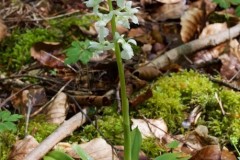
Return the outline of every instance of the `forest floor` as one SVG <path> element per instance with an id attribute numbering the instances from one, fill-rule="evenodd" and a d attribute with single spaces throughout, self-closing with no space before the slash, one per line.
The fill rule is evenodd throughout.
<path id="1" fill-rule="evenodd" d="M 28 156 L 37 159 L 49 159 L 58 154 L 63 157 L 67 154 L 73 159 L 79 159 L 79 155 L 75 153 L 73 144 L 77 144 L 93 159 L 123 159 L 123 133 L 120 96 L 120 87 L 115 53 L 109 51 L 92 57 L 88 63 L 84 63 L 88 42 L 97 39 L 97 33 L 94 24 L 98 19 L 82 0 L 17 0 L 5 1 L 0 2 L 0 140 L 0 160 L 10 159 L 21 160 Z M 130 108 L 131 124 L 132 129 L 138 126 L 143 138 L 140 155 L 140 159 L 205 160 L 235 160 L 240 159 L 240 96 L 240 50 L 239 37 L 240 31 L 239 6 L 233 4 L 224 10 L 211 0 L 191 0 L 187 2 L 183 0 L 133 0 L 133 7 L 138 7 L 139 11 L 137 15 L 140 24 L 131 24 L 131 30 L 121 26 L 117 26 L 117 31 L 127 39 L 133 39 L 137 40 L 137 45 L 132 45 L 134 56 L 131 60 L 124 60 L 125 75 Z M 80 47 L 75 50 L 78 55 L 71 59 L 67 53 L 69 48 Z M 101 11 L 106 13 L 109 9 L 103 3 Z M 66 60 L 77 62 L 73 64 L 66 64 Z"/>

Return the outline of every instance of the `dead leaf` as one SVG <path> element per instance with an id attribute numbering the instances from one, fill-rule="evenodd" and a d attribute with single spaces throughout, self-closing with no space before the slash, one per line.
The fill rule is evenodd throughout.
<path id="1" fill-rule="evenodd" d="M 140 131 L 143 137 L 143 138 L 150 137 L 155 137 L 159 139 L 161 139 L 166 135 L 167 131 L 167 126 L 163 119 L 159 118 L 160 119 L 145 119 L 147 120 L 139 119 L 131 119 L 133 123 L 131 128 L 133 129 L 137 127 Z"/>
<path id="2" fill-rule="evenodd" d="M 220 160 L 221 156 L 221 151 L 219 145 L 210 145 L 203 147 L 201 150 L 197 151 L 197 152 L 194 156 L 189 159 L 190 160 Z"/>
<path id="3" fill-rule="evenodd" d="M 14 145 L 9 157 L 9 160 L 23 160 L 26 155 L 36 148 L 39 144 L 35 139 L 35 138 L 30 135 L 27 136 L 22 140 L 17 141 Z"/>
<path id="4" fill-rule="evenodd" d="M 6 37 L 7 33 L 7 27 L 1 19 L 0 20 L 0 42 Z"/>
<path id="5" fill-rule="evenodd" d="M 214 0 L 198 0 L 195 2 L 191 3 L 189 7 L 192 8 L 204 9 L 204 13 L 205 11 L 207 16 L 208 15 L 214 11 L 215 11 L 215 9 L 217 5 L 217 4 L 212 1 Z"/>
<path id="6" fill-rule="evenodd" d="M 80 148 L 84 150 L 87 154 L 88 155 L 92 158 L 98 160 L 110 160 L 115 159 L 113 160 L 118 160 L 117 156 L 114 154 L 113 149 L 104 139 L 100 138 L 96 138 L 86 143 L 80 144 L 79 143 Z M 63 143 L 59 143 L 53 148 L 58 148 L 62 149 L 75 158 L 79 158 L 79 157 L 72 148 L 70 144 Z"/>
<path id="7" fill-rule="evenodd" d="M 50 43 L 48 42 L 40 42 L 33 45 L 30 51 L 33 58 L 38 60 L 42 65 L 47 66 L 53 68 L 62 68 L 65 66 L 64 63 L 65 56 L 62 52 L 61 54 L 61 46 L 59 43 L 55 42 L 56 43 L 52 42 Z"/>
<path id="8" fill-rule="evenodd" d="M 224 77 L 224 78 L 229 80 L 234 78 L 235 79 L 239 79 L 240 77 L 238 74 L 239 68 L 240 70 L 240 65 L 239 61 L 237 57 L 231 54 L 224 54 L 219 57 L 220 61 L 221 59 L 222 65 L 220 71 L 222 77 Z"/>
<path id="9" fill-rule="evenodd" d="M 153 96 L 152 91 L 153 90 L 149 89 L 143 93 L 140 94 L 129 100 L 131 101 L 129 102 L 131 107 L 135 107 L 140 104 L 141 104 L 147 100 L 148 99 L 152 97 Z"/>
<path id="10" fill-rule="evenodd" d="M 219 33 L 226 30 L 227 28 L 228 30 L 227 23 L 213 23 L 215 24 L 211 24 L 205 27 L 199 36 L 199 39 L 207 37 L 211 35 Z"/>
<path id="11" fill-rule="evenodd" d="M 170 4 L 165 4 L 159 7 L 155 13 L 153 14 L 152 15 L 152 20 L 157 21 L 164 21 L 168 19 L 176 19 L 180 18 L 183 14 L 186 8 L 186 1 L 184 0 L 179 1 L 181 2 Z"/>
<path id="12" fill-rule="evenodd" d="M 141 67 L 134 71 L 133 74 L 141 79 L 146 80 L 152 80 L 159 76 L 160 75 L 160 71 L 154 67 L 142 66 L 144 67 Z"/>
<path id="13" fill-rule="evenodd" d="M 30 106 L 32 111 L 33 112 L 39 108 L 41 106 L 47 102 L 47 100 L 45 90 L 43 87 L 39 86 L 33 86 L 28 89 L 22 91 L 14 96 L 14 97 L 11 101 L 14 108 L 20 110 L 20 113 L 25 114 L 26 114 L 27 110 L 27 107 Z M 17 88 L 14 88 L 12 91 L 12 95 L 19 91 L 21 89 Z"/>
<path id="14" fill-rule="evenodd" d="M 82 95 L 84 96 L 74 96 L 74 97 L 78 102 L 81 105 L 90 106 L 88 105 L 98 106 L 96 107 L 106 106 L 111 104 L 111 102 L 109 98 L 105 96 L 88 96 Z"/>
<path id="15" fill-rule="evenodd" d="M 180 23 L 182 27 L 181 30 L 180 34 L 183 42 L 187 42 L 189 41 L 193 38 L 197 31 L 201 31 L 200 30 L 203 18 L 203 13 L 200 9 L 196 8 L 190 8 L 185 12 L 181 18 L 181 23 Z"/>
<path id="16" fill-rule="evenodd" d="M 152 37 L 150 32 L 145 29 L 147 28 L 143 28 L 137 27 L 139 28 L 134 28 L 129 31 L 128 33 L 128 37 L 130 38 L 134 38 L 135 40 L 144 44 L 151 44 L 155 42 Z"/>
<path id="17" fill-rule="evenodd" d="M 69 106 L 67 102 L 67 95 L 65 93 L 61 92 L 56 96 L 56 97 L 48 106 L 46 109 L 46 118 L 49 123 L 60 124 L 65 120 L 68 108 L 69 108 Z"/>
<path id="18" fill-rule="evenodd" d="M 229 150 L 223 149 L 221 152 L 221 160 L 237 160 L 236 156 L 231 152 L 227 151 Z"/>
<path id="19" fill-rule="evenodd" d="M 224 44 L 221 44 L 213 48 L 206 50 L 202 50 L 196 53 L 193 58 L 193 61 L 195 64 L 199 64 L 209 62 L 216 58 L 217 58 L 225 51 L 226 47 L 226 43 L 222 43 Z"/>

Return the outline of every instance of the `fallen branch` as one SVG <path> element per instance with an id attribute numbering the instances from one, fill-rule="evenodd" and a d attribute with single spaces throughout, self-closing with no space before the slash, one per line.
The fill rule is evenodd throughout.
<path id="1" fill-rule="evenodd" d="M 85 115 L 87 111 L 85 110 L 87 109 L 83 109 L 83 113 L 81 112 L 80 112 L 68 120 L 63 123 L 56 131 L 46 138 L 43 142 L 38 145 L 40 146 L 37 147 L 31 152 L 26 156 L 24 160 L 38 160 L 42 158 L 45 155 L 59 142 L 66 137 L 70 135 L 73 131 L 86 122 L 86 117 Z"/>
<path id="2" fill-rule="evenodd" d="M 165 67 L 175 62 L 183 55 L 188 55 L 206 47 L 215 46 L 230 39 L 237 37 L 240 33 L 240 23 L 233 27 L 223 32 L 209 36 L 205 38 L 195 40 L 175 48 L 168 51 L 164 54 L 158 57 L 152 61 L 150 62 L 145 66 L 142 67 L 154 67 L 158 69 L 164 68 Z"/>

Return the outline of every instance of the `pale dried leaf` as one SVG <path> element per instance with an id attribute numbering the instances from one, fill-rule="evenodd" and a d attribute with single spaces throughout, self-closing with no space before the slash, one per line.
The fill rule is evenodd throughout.
<path id="1" fill-rule="evenodd" d="M 199 39 L 207 37 L 211 35 L 213 35 L 224 31 L 229 28 L 227 28 L 227 23 L 213 23 L 215 24 L 211 24 L 205 27 L 199 36 Z"/>
<path id="2" fill-rule="evenodd" d="M 196 53 L 193 58 L 193 62 L 196 64 L 199 64 L 209 62 L 216 58 L 217 58 L 225 51 L 226 47 L 226 43 L 222 43 L 224 44 L 221 44 L 213 48 L 205 50 L 202 50 Z"/>
<path id="3" fill-rule="evenodd" d="M 155 137 L 161 139 L 166 135 L 167 131 L 167 126 L 163 119 L 159 118 L 161 119 L 145 119 L 147 120 L 139 119 L 131 119 L 133 123 L 131 128 L 133 129 L 137 127 L 138 127 L 143 137 L 143 138 L 150 137 Z"/>
<path id="4" fill-rule="evenodd" d="M 114 153 L 113 155 L 113 149 L 104 139 L 100 138 L 97 138 L 85 143 L 79 145 L 81 149 L 83 149 L 88 155 L 94 159 L 99 160 L 110 160 L 115 159 L 113 160 L 118 160 L 118 159 Z M 64 143 L 60 143 L 54 147 L 56 148 L 60 148 L 67 152 L 69 154 L 73 157 L 75 158 L 79 158 L 79 156 L 75 153 L 71 147 L 71 145 Z"/>
<path id="5" fill-rule="evenodd" d="M 183 42 L 187 42 L 191 40 L 196 33 L 200 28 L 202 19 L 203 17 L 203 13 L 200 9 L 196 8 L 191 8 L 185 12 L 181 18 L 181 26 L 182 26 L 180 34 Z"/>
<path id="6" fill-rule="evenodd" d="M 9 157 L 9 159 L 14 160 L 23 160 L 25 156 L 38 146 L 39 144 L 35 139 L 35 138 L 30 135 L 27 136 L 22 140 L 17 141 L 14 145 Z"/>
<path id="7" fill-rule="evenodd" d="M 46 117 L 48 122 L 56 124 L 60 124 L 65 120 L 67 111 L 69 106 L 67 102 L 67 95 L 65 93 L 61 92 L 62 93 L 59 93 L 55 99 L 50 103 L 46 110 Z"/>
<path id="8" fill-rule="evenodd" d="M 0 20 L 0 42 L 6 37 L 7 33 L 7 27 L 1 19 Z"/>
<path id="9" fill-rule="evenodd" d="M 177 3 L 171 4 L 165 4 L 159 7 L 157 11 L 157 12 L 152 15 L 152 19 L 158 21 L 164 21 L 168 19 L 177 19 L 181 17 L 186 9 L 186 1 L 184 0 L 185 1 L 181 1 Z"/>
<path id="10" fill-rule="evenodd" d="M 204 5 L 205 9 L 204 7 L 206 14 L 207 15 L 208 15 L 214 11 L 215 11 L 215 9 L 217 5 L 214 1 L 213 3 L 213 0 L 198 0 L 198 1 L 191 3 L 189 7 L 192 8 L 197 8 L 202 9 Z"/>
<path id="11" fill-rule="evenodd" d="M 230 46 L 230 54 L 232 54 L 236 56 L 238 59 L 240 63 L 240 46 L 239 42 L 235 39 L 233 40 L 231 40 L 229 44 Z"/>

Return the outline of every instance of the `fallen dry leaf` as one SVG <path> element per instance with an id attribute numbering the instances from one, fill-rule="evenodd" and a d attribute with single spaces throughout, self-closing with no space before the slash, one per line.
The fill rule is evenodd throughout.
<path id="1" fill-rule="evenodd" d="M 61 92 L 56 96 L 56 97 L 48 106 L 46 109 L 46 118 L 48 122 L 56 124 L 60 124 L 65 120 L 67 112 L 69 106 L 67 102 L 67 95 L 65 93 Z"/>
<path id="2" fill-rule="evenodd" d="M 226 43 L 222 43 L 224 44 L 221 44 L 213 48 L 206 50 L 202 50 L 196 53 L 193 58 L 193 61 L 195 64 L 199 64 L 209 62 L 216 58 L 217 58 L 225 51 L 226 47 Z"/>
<path id="3" fill-rule="evenodd" d="M 45 90 L 43 87 L 39 86 L 33 86 L 29 88 L 20 92 L 17 94 L 16 93 L 21 90 L 18 88 L 14 88 L 12 91 L 12 95 L 15 94 L 14 98 L 11 101 L 12 104 L 14 108 L 20 111 L 20 113 L 25 114 L 27 113 L 27 107 L 31 107 L 32 112 L 33 112 L 39 108 L 39 106 L 40 106 L 46 103 L 47 101 Z"/>
<path id="4" fill-rule="evenodd" d="M 55 42 L 40 42 L 33 45 L 30 51 L 33 58 L 38 60 L 42 65 L 47 66 L 53 68 L 61 68 L 65 66 L 64 63 L 65 55 L 61 53 L 61 46 L 59 43 Z"/>
<path id="5" fill-rule="evenodd" d="M 170 4 L 165 4 L 161 6 L 157 9 L 156 13 L 152 14 L 152 20 L 157 21 L 164 21 L 168 19 L 176 19 L 180 18 L 183 14 L 186 8 L 186 1 L 184 0 L 179 1 L 181 2 Z"/>
<path id="6" fill-rule="evenodd" d="M 157 69 L 154 67 L 144 66 L 142 67 L 141 67 L 134 71 L 133 74 L 141 79 L 146 80 L 152 80 L 159 76 L 161 72 Z"/>
<path id="7" fill-rule="evenodd" d="M 7 33 L 7 27 L 1 19 L 0 20 L 0 42 L 6 37 Z"/>
<path id="8" fill-rule="evenodd" d="M 227 28 L 228 30 L 227 23 L 215 23 L 213 24 L 207 25 L 203 30 L 199 36 L 199 39 L 207 37 L 211 35 L 219 33 L 226 30 Z"/>
<path id="9" fill-rule="evenodd" d="M 100 138 L 96 138 L 86 143 L 80 144 L 79 143 L 80 148 L 84 150 L 87 154 L 88 155 L 92 158 L 96 160 L 118 160 L 117 156 L 114 154 L 113 149 L 104 139 Z M 59 143 L 53 148 L 58 148 L 62 149 L 75 158 L 79 158 L 79 157 L 72 148 L 70 144 L 63 143 Z"/>
<path id="10" fill-rule="evenodd" d="M 141 119 L 131 119 L 133 123 L 131 128 L 133 129 L 137 127 L 140 131 L 143 137 L 143 138 L 150 137 L 155 137 L 159 139 L 161 139 L 166 135 L 167 131 L 167 126 L 163 119 L 159 118 L 160 119 L 145 119 L 147 120 Z"/>
<path id="11" fill-rule="evenodd" d="M 25 156 L 38 146 L 39 144 L 35 139 L 35 138 L 30 135 L 27 136 L 22 140 L 17 141 L 14 145 L 9 157 L 9 160 L 23 160 Z"/>
<path id="12" fill-rule="evenodd" d="M 181 23 L 180 23 L 182 27 L 181 30 L 180 34 L 183 42 L 187 42 L 191 40 L 193 38 L 197 31 L 199 31 L 201 27 L 203 17 L 203 13 L 200 9 L 196 8 L 190 8 L 185 12 L 181 18 Z"/>
<path id="13" fill-rule="evenodd" d="M 197 151 L 197 152 L 194 156 L 189 159 L 190 160 L 220 160 L 221 156 L 221 152 L 220 147 L 219 145 L 210 145 L 203 147 L 201 150 Z"/>

